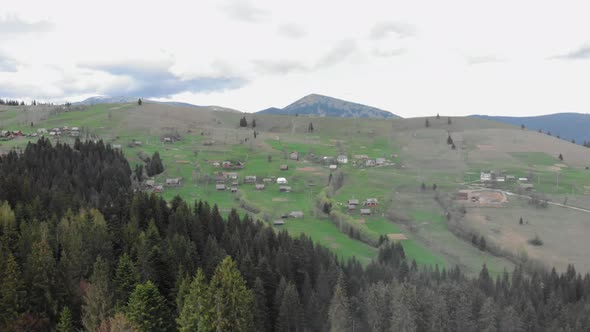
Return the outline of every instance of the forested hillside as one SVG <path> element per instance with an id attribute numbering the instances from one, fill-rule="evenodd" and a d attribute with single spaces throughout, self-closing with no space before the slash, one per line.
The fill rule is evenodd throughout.
<path id="1" fill-rule="evenodd" d="M 447 270 L 423 268 L 405 260 L 403 246 L 385 240 L 375 261 L 363 266 L 355 260 L 339 261 L 333 253 L 304 236 L 294 238 L 231 210 L 225 218 L 213 202 L 187 202 L 177 198 L 168 202 L 157 196 L 133 191 L 131 169 L 121 152 L 99 142 L 75 143 L 72 147 L 42 140 L 27 146 L 21 155 L 14 152 L 0 158 L 0 331 L 176 331 L 532 331 L 584 330 L 590 323 L 590 275 L 580 276 L 571 266 L 565 274 L 517 270 L 492 276 L 484 266 L 478 278 L 467 279 L 458 268 Z"/>

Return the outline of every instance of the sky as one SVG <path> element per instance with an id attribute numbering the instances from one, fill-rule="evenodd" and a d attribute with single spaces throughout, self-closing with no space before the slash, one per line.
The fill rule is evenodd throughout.
<path id="1" fill-rule="evenodd" d="M 478 114 L 524 116 L 564 112 L 590 113 L 590 59 L 590 1 L 502 0 L 361 1 L 207 0 L 127 1 L 4 0 L 0 9 L 0 97 L 54 102 L 77 101 L 96 95 L 125 96 L 182 101 L 200 105 L 217 105 L 252 113 L 270 107 L 284 107 L 307 94 L 316 93 L 374 106 L 404 117 Z"/>

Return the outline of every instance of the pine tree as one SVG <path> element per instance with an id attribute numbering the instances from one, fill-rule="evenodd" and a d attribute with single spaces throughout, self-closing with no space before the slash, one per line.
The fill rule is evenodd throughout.
<path id="1" fill-rule="evenodd" d="M 114 295 L 116 299 L 117 307 L 121 307 L 127 303 L 131 294 L 138 283 L 139 277 L 135 265 L 129 256 L 125 252 L 120 258 L 113 279 L 113 287 L 115 291 Z"/>
<path id="2" fill-rule="evenodd" d="M 254 302 L 252 293 L 247 287 L 245 282 L 236 266 L 235 261 L 228 256 L 219 264 L 211 281 L 209 288 L 213 311 L 212 314 L 212 323 L 218 331 L 244 331 L 253 325 L 251 308 Z M 205 330 L 208 330 L 206 325 Z"/>
<path id="3" fill-rule="evenodd" d="M 448 117 L 447 122 L 448 125 L 451 125 L 452 123 L 451 117 Z"/>
<path id="4" fill-rule="evenodd" d="M 180 314 L 177 320 L 178 327 L 180 331 L 207 331 L 212 325 L 211 320 L 214 308 L 212 306 L 208 287 L 203 270 L 199 268 L 189 287 L 189 292 L 184 299 Z"/>
<path id="5" fill-rule="evenodd" d="M 315 131 L 314 130 L 314 127 L 312 122 L 310 122 L 308 127 L 308 131 L 311 132 Z"/>
<path id="6" fill-rule="evenodd" d="M 449 133 L 447 140 L 447 144 L 450 145 L 454 144 L 453 141 L 453 140 L 450 134 Z"/>
<path id="7" fill-rule="evenodd" d="M 254 327 L 254 331 L 270 331 L 271 327 L 268 310 L 266 293 L 263 282 L 258 276 L 255 280 L 253 289 L 254 301 L 253 315 Z"/>
<path id="8" fill-rule="evenodd" d="M 256 127 L 256 123 L 255 119 L 252 119 L 252 128 L 255 128 Z"/>
<path id="9" fill-rule="evenodd" d="M 142 100 L 140 97 L 137 102 L 137 103 L 140 107 L 142 104 Z"/>
<path id="10" fill-rule="evenodd" d="M 351 317 L 352 315 L 349 299 L 347 295 L 344 276 L 341 272 L 334 289 L 334 293 L 330 303 L 328 316 L 330 323 L 330 331 L 352 331 Z"/>
<path id="11" fill-rule="evenodd" d="M 427 118 L 425 121 L 425 126 L 427 129 L 430 125 L 429 121 Z"/>
<path id="12" fill-rule="evenodd" d="M 497 311 L 496 306 L 492 298 L 487 298 L 482 307 L 479 314 L 478 327 L 478 331 L 486 332 L 490 332 L 497 331 Z"/>
<path id="13" fill-rule="evenodd" d="M 563 155 L 560 153 L 558 157 L 560 161 L 563 161 L 564 159 Z"/>
<path id="14" fill-rule="evenodd" d="M 150 280 L 145 283 L 137 285 L 130 297 L 128 305 L 127 313 L 129 320 L 138 326 L 140 331 L 145 332 L 158 331 L 170 331 L 170 326 L 169 321 L 170 315 L 164 299 L 156 287 Z"/>
<path id="15" fill-rule="evenodd" d="M 9 253 L 5 262 L 2 267 L 4 271 L 0 271 L 0 327 L 16 318 L 20 310 L 20 304 L 19 293 L 22 288 L 21 277 L 18 264 L 12 253 Z"/>
<path id="16" fill-rule="evenodd" d="M 55 315 L 57 312 L 54 286 L 55 288 L 55 273 L 56 263 L 49 245 L 46 239 L 41 239 L 43 240 L 33 243 L 32 250 L 28 257 L 25 275 L 27 282 L 26 288 L 28 289 L 27 296 L 30 308 L 34 312 L 49 315 Z"/>
<path id="17" fill-rule="evenodd" d="M 56 331 L 59 332 L 74 332 L 75 330 L 74 328 L 72 315 L 71 311 L 68 306 L 65 306 L 61 311 L 58 326 L 57 324 Z"/>
<path id="18" fill-rule="evenodd" d="M 295 286 L 290 282 L 285 289 L 282 297 L 277 324 L 277 330 L 282 331 L 295 332 L 303 330 L 302 313 L 302 309 L 298 293 Z"/>
<path id="19" fill-rule="evenodd" d="M 84 303 L 82 307 L 82 324 L 87 331 L 95 331 L 101 324 L 109 318 L 112 312 L 113 308 L 112 290 L 110 284 L 110 274 L 108 268 L 107 263 L 103 258 L 99 256 L 94 264 L 93 273 L 90 279 L 90 283 L 84 297 Z"/>

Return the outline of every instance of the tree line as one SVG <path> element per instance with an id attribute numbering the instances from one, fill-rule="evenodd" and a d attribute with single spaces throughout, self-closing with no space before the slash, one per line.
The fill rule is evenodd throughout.
<path id="1" fill-rule="evenodd" d="M 344 260 L 304 235 L 294 237 L 233 210 L 224 218 L 216 205 L 201 201 L 190 203 L 178 197 L 169 202 L 157 196 L 133 191 L 130 182 L 130 168 L 123 156 L 103 143 L 77 142 L 72 147 L 41 140 L 26 147 L 22 155 L 14 153 L 0 157 L 0 179 L 3 190 L 0 207 L 0 331 L 122 331 L 498 331 L 536 331 L 583 330 L 590 325 L 590 275 L 579 275 L 571 265 L 563 275 L 553 271 L 528 274 L 521 268 L 494 276 L 485 265 L 477 277 L 466 277 L 458 267 L 421 267 L 407 259 L 402 245 L 383 238 L 376 258 L 365 266 L 353 258 Z M 57 200 L 45 191 L 54 188 L 60 193 Z M 4 194 L 4 183 L 13 183 L 9 196 Z"/>

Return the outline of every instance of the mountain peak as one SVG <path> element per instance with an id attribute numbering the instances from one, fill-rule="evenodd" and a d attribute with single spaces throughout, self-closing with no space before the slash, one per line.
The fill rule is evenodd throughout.
<path id="1" fill-rule="evenodd" d="M 312 93 L 301 98 L 282 109 L 274 108 L 270 108 L 257 113 L 263 114 L 300 115 L 318 116 L 322 117 L 326 116 L 337 117 L 368 118 L 397 118 L 400 117 L 390 112 L 373 107 L 328 96 Z"/>

